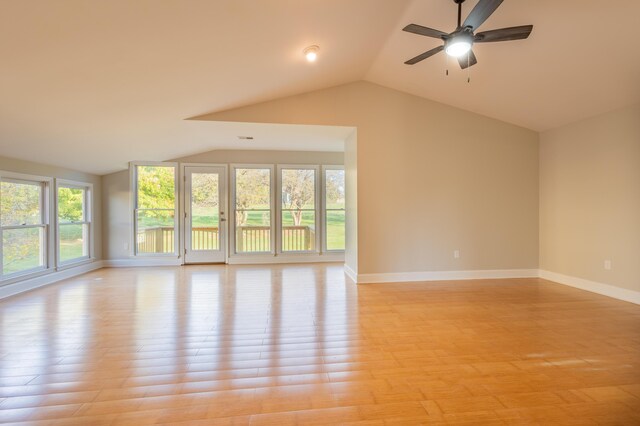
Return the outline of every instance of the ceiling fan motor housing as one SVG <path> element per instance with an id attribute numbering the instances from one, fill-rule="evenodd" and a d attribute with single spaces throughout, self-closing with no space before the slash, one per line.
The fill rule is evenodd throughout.
<path id="1" fill-rule="evenodd" d="M 462 42 L 466 42 L 473 45 L 474 37 L 473 31 L 470 27 L 466 27 L 461 29 L 457 30 L 451 34 L 444 40 L 445 44 L 445 47 L 452 43 Z"/>

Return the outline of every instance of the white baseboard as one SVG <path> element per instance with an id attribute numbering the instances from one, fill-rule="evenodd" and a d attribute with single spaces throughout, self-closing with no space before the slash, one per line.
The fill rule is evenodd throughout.
<path id="1" fill-rule="evenodd" d="M 279 256 L 267 255 L 248 256 L 241 255 L 231 256 L 228 260 L 228 264 L 234 265 L 253 264 L 278 264 L 301 263 L 314 263 L 337 262 L 344 262 L 344 254 L 335 254 L 311 255 L 301 254 L 299 255 L 277 255 Z"/>
<path id="2" fill-rule="evenodd" d="M 355 283 L 358 283 L 357 278 L 358 280 L 358 276 L 357 274 L 352 268 L 345 264 L 344 267 L 345 274 Z"/>
<path id="3" fill-rule="evenodd" d="M 452 271 L 430 271 L 412 272 L 390 273 L 358 274 L 356 282 L 359 284 L 370 283 L 412 282 L 429 281 L 463 280 L 486 279 L 526 278 L 538 278 L 538 269 L 516 269 L 514 270 L 474 270 Z"/>
<path id="4" fill-rule="evenodd" d="M 130 267 L 164 266 L 180 266 L 182 263 L 181 259 L 177 258 L 136 258 L 134 259 L 109 259 L 103 261 L 105 267 L 121 268 Z"/>
<path id="5" fill-rule="evenodd" d="M 544 270 L 539 270 L 539 277 L 550 281 L 610 297 L 621 300 L 637 304 L 640 304 L 640 292 L 622 288 L 608 284 L 600 283 L 576 277 L 561 274 Z"/>
<path id="6" fill-rule="evenodd" d="M 75 267 L 71 267 L 60 271 L 53 272 L 33 278 L 20 281 L 0 287 L 0 299 L 11 296 L 63 280 L 87 273 L 88 272 L 102 268 L 105 264 L 101 259 L 93 262 L 83 264 Z"/>

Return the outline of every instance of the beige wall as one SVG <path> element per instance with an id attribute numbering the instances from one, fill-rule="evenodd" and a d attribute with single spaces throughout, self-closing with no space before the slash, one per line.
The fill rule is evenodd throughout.
<path id="1" fill-rule="evenodd" d="M 132 229 L 132 221 L 133 213 L 131 209 L 131 197 L 129 177 L 129 170 L 103 175 L 103 216 L 104 220 L 103 233 L 103 251 L 105 259 L 124 259 L 129 257 L 131 253 Z"/>
<path id="2" fill-rule="evenodd" d="M 123 171 L 103 176 L 104 233 L 103 249 L 106 259 L 124 259 L 129 257 L 131 252 L 132 214 L 129 170 Z M 256 150 L 215 150 L 196 155 L 170 160 L 185 163 L 212 163 L 223 164 L 242 163 L 265 164 L 311 164 L 340 165 L 344 163 L 344 153 L 340 152 L 267 151 Z"/>
<path id="3" fill-rule="evenodd" d="M 541 133 L 540 160 L 540 269 L 634 290 L 640 292 L 640 104 L 549 131 Z M 612 260 L 612 270 L 604 270 L 604 260 Z"/>
<path id="4" fill-rule="evenodd" d="M 358 197 L 357 178 L 357 130 L 354 130 L 352 134 L 345 140 L 344 164 L 345 170 L 345 188 L 346 194 L 345 207 L 347 207 L 346 214 L 345 265 L 349 268 L 356 274 L 358 273 L 358 205 L 357 201 Z"/>
<path id="5" fill-rule="evenodd" d="M 538 133 L 529 130 L 370 83 L 359 82 L 199 117 L 203 120 L 357 126 L 357 266 L 359 274 L 425 271 L 538 268 Z M 452 252 L 460 249 L 461 257 L 454 260 Z"/>
<path id="6" fill-rule="evenodd" d="M 85 173 L 63 168 L 26 161 L 9 158 L 0 156 L 0 170 L 11 172 L 50 177 L 62 179 L 78 181 L 93 184 L 93 204 L 92 209 L 93 215 L 94 237 L 94 256 L 97 260 L 102 258 L 102 212 L 101 177 L 96 175 Z"/>
<path id="7" fill-rule="evenodd" d="M 266 164 L 313 164 L 340 165 L 344 164 L 344 152 L 320 152 L 261 150 L 214 150 L 208 152 L 176 159 L 169 161 L 177 161 L 183 163 L 220 163 L 224 164 L 243 163 Z"/>

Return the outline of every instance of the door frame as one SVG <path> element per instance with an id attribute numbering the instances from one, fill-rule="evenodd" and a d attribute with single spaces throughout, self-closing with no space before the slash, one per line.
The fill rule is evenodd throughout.
<path id="1" fill-rule="evenodd" d="M 179 171 L 180 175 L 180 194 L 182 194 L 179 198 L 179 227 L 181 236 L 180 241 L 179 253 L 182 259 L 182 265 L 186 264 L 186 227 L 187 197 L 191 196 L 186 192 L 186 167 L 217 167 L 223 169 L 225 185 L 222 189 L 222 199 L 220 203 L 220 210 L 224 209 L 227 219 L 225 229 L 226 234 L 224 243 L 225 247 L 225 254 L 223 263 L 228 263 L 229 257 L 229 235 L 230 231 L 229 212 L 229 169 L 228 164 L 214 163 L 180 163 Z"/>

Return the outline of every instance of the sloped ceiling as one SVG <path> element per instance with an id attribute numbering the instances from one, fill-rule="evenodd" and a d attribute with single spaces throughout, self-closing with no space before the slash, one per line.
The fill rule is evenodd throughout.
<path id="1" fill-rule="evenodd" d="M 250 148 L 236 137 L 253 131 L 257 149 L 338 150 L 344 131 L 319 127 L 282 127 L 200 122 L 187 118 L 363 79 L 540 131 L 640 101 L 640 46 L 634 26 L 640 13 L 640 2 L 633 0 L 613 0 L 606 2 L 591 0 L 507 0 L 481 29 L 533 23 L 536 28 L 528 41 L 476 46 L 479 64 L 471 69 L 472 84 L 466 83 L 466 74 L 452 68 L 450 77 L 444 77 L 444 55 L 411 67 L 403 65 L 404 60 L 437 45 L 437 41 L 400 31 L 410 21 L 450 32 L 455 22 L 455 4 L 447 0 L 189 0 L 153 0 L 89 2 L 82 0 L 63 0 L 44 2 L 11 0 L 0 2 L 0 155 L 47 163 L 102 174 L 124 168 L 130 160 L 163 160 L 215 149 Z M 302 56 L 303 48 L 313 43 L 321 47 L 319 62 L 307 65 Z M 477 1 L 469 0 L 464 5 L 465 15 Z"/>

